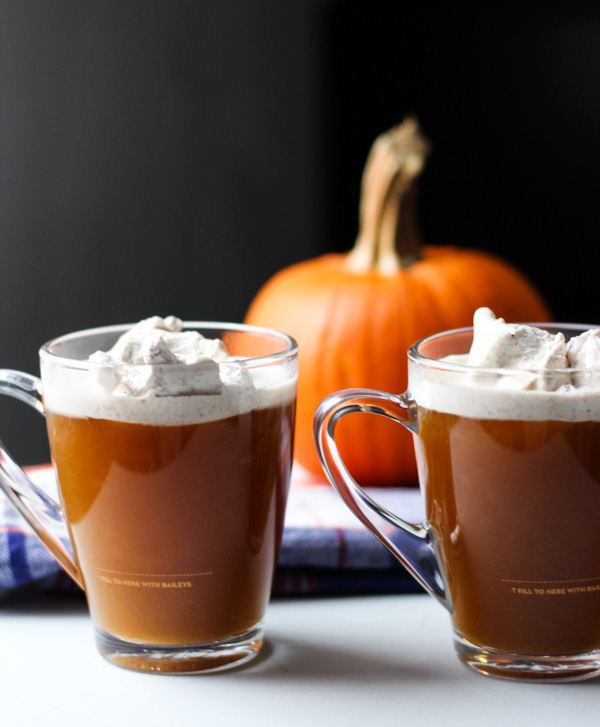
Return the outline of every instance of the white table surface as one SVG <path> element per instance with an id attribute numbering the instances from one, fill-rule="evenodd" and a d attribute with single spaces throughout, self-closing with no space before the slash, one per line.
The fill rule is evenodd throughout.
<path id="1" fill-rule="evenodd" d="M 200 676 L 169 676 L 137 673 L 111 665 L 96 653 L 91 623 L 83 599 L 29 594 L 0 600 L 0 719 L 2 725 L 84 726 L 185 724 L 218 726 L 259 725 L 294 727 L 404 725 L 417 721 L 445 725 L 503 725 L 598 725 L 600 718 L 600 679 L 560 685 L 525 684 L 495 680 L 470 672 L 454 655 L 448 614 L 427 595 L 412 595 L 276 600 L 271 603 L 266 622 L 268 639 L 260 656 L 247 666 L 229 672 Z"/>

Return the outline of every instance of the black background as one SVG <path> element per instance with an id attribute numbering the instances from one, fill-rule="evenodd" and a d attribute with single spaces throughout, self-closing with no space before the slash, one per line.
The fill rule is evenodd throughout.
<path id="1" fill-rule="evenodd" d="M 277 269 L 331 250 L 349 250 L 356 235 L 360 176 L 373 138 L 410 114 L 417 115 L 433 149 L 421 182 L 420 217 L 426 242 L 489 249 L 518 266 L 543 291 L 558 319 L 600 324 L 597 247 L 600 229 L 597 170 L 600 162 L 600 12 L 573 1 L 559 10 L 453 3 L 440 10 L 434 3 L 340 2 L 333 0 L 144 0 L 82 3 L 71 0 L 0 0 L 0 365 L 36 373 L 38 345 L 52 337 L 77 328 L 132 321 L 154 314 L 194 319 L 241 320 L 255 292 Z M 4 397 L 0 413 L 0 432 L 18 460 L 28 463 L 47 460 L 40 415 Z"/>

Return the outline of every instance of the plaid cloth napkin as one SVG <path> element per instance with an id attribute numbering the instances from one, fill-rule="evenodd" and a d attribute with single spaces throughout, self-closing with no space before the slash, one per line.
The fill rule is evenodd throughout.
<path id="1" fill-rule="evenodd" d="M 384 546 L 358 521 L 328 484 L 295 467 L 293 472 L 281 550 L 273 586 L 273 595 L 380 593 L 421 592 L 421 588 Z M 20 587 L 29 586 L 46 590 L 79 590 L 4 497 L 0 493 L 0 597 Z M 421 522 L 424 518 L 422 501 L 418 489 L 370 489 L 371 496 L 386 508 L 412 522 Z M 52 497 L 57 498 L 56 482 L 50 465 L 28 468 L 29 476 Z"/>

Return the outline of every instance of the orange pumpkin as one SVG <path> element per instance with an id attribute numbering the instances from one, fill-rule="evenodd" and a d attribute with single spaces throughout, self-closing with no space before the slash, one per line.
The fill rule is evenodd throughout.
<path id="1" fill-rule="evenodd" d="M 271 278 L 253 300 L 246 317 L 248 323 L 280 329 L 292 335 L 299 342 L 299 372 L 296 444 L 296 461 L 312 472 L 321 472 L 312 436 L 312 418 L 317 405 L 329 393 L 349 387 L 368 387 L 399 393 L 407 389 L 406 351 L 414 341 L 442 330 L 471 325 L 474 309 L 486 305 L 505 320 L 549 321 L 549 309 L 531 284 L 511 266 L 489 253 L 450 247 L 420 246 L 416 225 L 413 184 L 423 165 L 428 146 L 412 118 L 375 140 L 363 176 L 359 237 L 355 246 L 348 254 L 329 254 L 288 267 Z M 362 414 L 343 418 L 336 436 L 342 456 L 353 476 L 365 486 L 412 485 L 416 483 L 416 464 L 410 435 L 400 426 L 380 416 Z"/>

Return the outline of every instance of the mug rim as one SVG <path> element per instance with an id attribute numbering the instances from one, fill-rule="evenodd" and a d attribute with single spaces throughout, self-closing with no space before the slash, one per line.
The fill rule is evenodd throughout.
<path id="1" fill-rule="evenodd" d="M 435 340 L 470 333 L 474 330 L 473 325 L 439 332 L 423 338 L 415 342 L 408 350 L 408 356 L 410 361 L 425 367 L 459 373 L 486 373 L 500 375 L 508 375 L 515 372 L 545 373 L 551 372 L 558 374 L 564 373 L 587 372 L 600 370 L 600 366 L 558 368 L 552 369 L 527 367 L 529 368 L 489 367 L 476 366 L 457 362 L 431 358 L 421 353 L 419 349 L 425 344 Z M 520 322 L 516 325 L 524 325 L 539 328 L 544 330 L 565 331 L 576 331 L 583 333 L 588 330 L 600 328 L 600 324 L 560 323 Z"/>
<path id="2" fill-rule="evenodd" d="M 276 339 L 285 344 L 281 351 L 257 357 L 236 357 L 237 362 L 244 366 L 258 366 L 280 360 L 294 357 L 298 351 L 298 344 L 294 338 L 288 334 L 274 329 L 246 324 L 214 321 L 182 321 L 183 325 L 182 333 L 189 330 L 221 331 L 228 331 L 252 334 L 266 338 Z M 134 364 L 115 361 L 106 362 L 92 361 L 85 359 L 79 359 L 61 355 L 51 350 L 52 346 L 82 338 L 112 333 L 123 333 L 132 328 L 137 323 L 126 323 L 82 329 L 58 336 L 44 343 L 39 350 L 40 360 L 68 366 L 75 364 L 79 367 L 83 365 L 91 368 L 113 366 L 144 367 L 165 365 L 141 363 Z"/>

